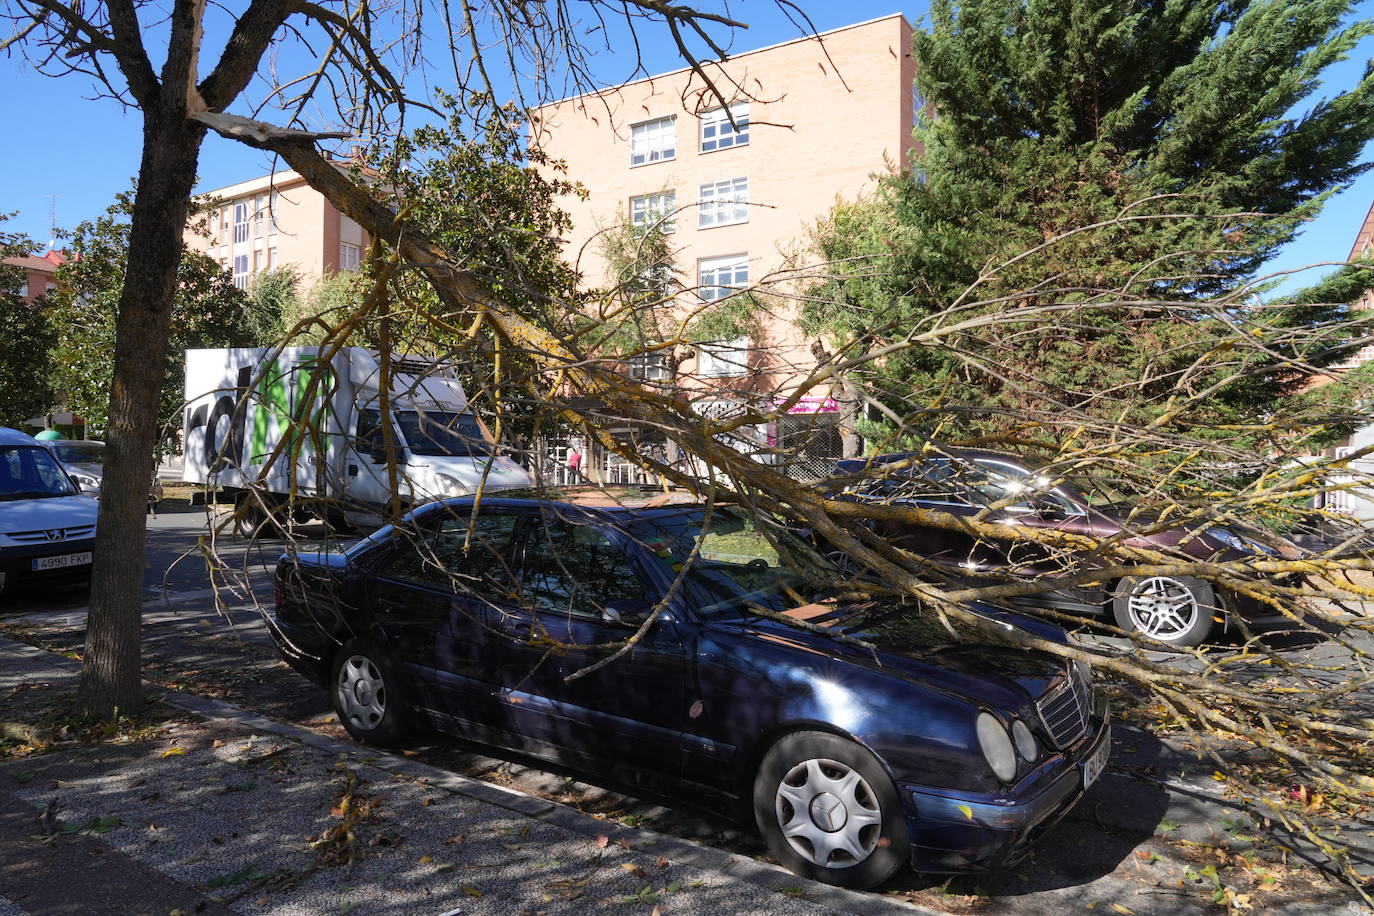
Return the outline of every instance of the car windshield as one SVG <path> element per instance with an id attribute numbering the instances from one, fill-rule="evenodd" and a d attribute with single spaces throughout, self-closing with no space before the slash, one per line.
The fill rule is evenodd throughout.
<path id="1" fill-rule="evenodd" d="M 69 496 L 79 492 L 75 485 L 48 450 L 41 446 L 0 446 L 0 500 L 13 500 Z"/>
<path id="2" fill-rule="evenodd" d="M 69 464 L 103 464 L 105 456 L 105 445 L 90 443 L 59 442 L 53 444 L 53 448 L 60 461 Z"/>
<path id="3" fill-rule="evenodd" d="M 402 437 L 413 454 L 424 456 L 486 456 L 491 454 L 490 447 L 476 418 L 469 412 L 458 413 L 435 411 L 399 411 L 396 416 Z"/>
<path id="4" fill-rule="evenodd" d="M 778 612 L 810 602 L 842 581 L 843 574 L 806 544 L 773 520 L 748 516 L 734 508 L 718 507 L 710 512 L 703 508 L 642 519 L 627 526 L 626 531 L 662 562 L 675 577 L 681 575 L 684 598 L 698 613 L 713 615 L 756 608 Z"/>

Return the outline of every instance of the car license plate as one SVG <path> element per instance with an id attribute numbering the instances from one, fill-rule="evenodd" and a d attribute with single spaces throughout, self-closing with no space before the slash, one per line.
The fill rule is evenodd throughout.
<path id="1" fill-rule="evenodd" d="M 84 565 L 89 565 L 92 561 L 92 552 L 86 552 L 38 558 L 32 561 L 32 571 L 41 571 L 65 568 Z"/>
<path id="2" fill-rule="evenodd" d="M 1084 763 L 1083 770 L 1084 790 L 1090 787 L 1100 776 L 1105 769 L 1110 754 L 1111 742 L 1110 729 L 1108 729 L 1101 744 L 1093 754 Z"/>

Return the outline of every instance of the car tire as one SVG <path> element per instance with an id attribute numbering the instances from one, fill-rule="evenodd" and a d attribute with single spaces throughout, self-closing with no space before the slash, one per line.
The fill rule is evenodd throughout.
<path id="1" fill-rule="evenodd" d="M 387 652 L 374 642 L 359 638 L 348 641 L 335 656 L 329 683 L 330 698 L 340 722 L 353 738 L 368 744 L 386 746 L 394 744 L 411 733 L 412 727 L 405 686 L 398 667 Z"/>
<path id="2" fill-rule="evenodd" d="M 905 815 L 891 778 L 871 752 L 856 743 L 827 732 L 803 731 L 785 735 L 767 751 L 757 771 L 753 789 L 753 804 L 756 823 L 770 850 L 780 863 L 798 875 L 842 887 L 866 889 L 885 881 L 909 860 L 909 845 Z"/>
<path id="3" fill-rule="evenodd" d="M 845 577 L 854 577 L 860 570 L 859 566 L 848 553 L 837 548 L 832 548 L 823 554 Z"/>
<path id="4" fill-rule="evenodd" d="M 282 536 L 284 532 L 275 515 L 265 510 L 257 497 L 248 496 L 236 503 L 234 515 L 234 531 L 240 537 L 246 539 L 277 536 Z"/>
<path id="5" fill-rule="evenodd" d="M 255 499 L 242 499 L 236 504 L 233 521 L 235 533 L 241 538 L 250 539 L 257 535 L 265 519 L 265 515 Z"/>
<path id="6" fill-rule="evenodd" d="M 1115 587 L 1112 600 L 1113 612 L 1117 624 L 1129 634 L 1137 634 L 1179 648 L 1190 648 L 1202 644 L 1212 632 L 1216 614 L 1223 611 L 1216 599 L 1214 589 L 1208 582 L 1194 577 L 1178 575 L 1124 577 Z"/>

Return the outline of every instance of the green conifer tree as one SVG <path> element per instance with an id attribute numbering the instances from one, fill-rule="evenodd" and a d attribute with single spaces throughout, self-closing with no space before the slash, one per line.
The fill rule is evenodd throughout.
<path id="1" fill-rule="evenodd" d="M 866 387 L 892 410 L 882 427 L 950 437 L 1019 431 L 1063 423 L 1099 436 L 1118 436 L 1122 425 L 1171 416 L 1172 426 L 1201 431 L 1234 423 L 1301 384 L 1296 373 L 1265 368 L 1279 357 L 1340 358 L 1329 339 L 1288 335 L 1285 351 L 1217 345 L 1238 326 L 1319 324 L 1332 316 L 1319 306 L 1270 312 L 1254 309 L 1253 282 L 1265 262 L 1336 191 L 1369 167 L 1358 156 L 1374 132 L 1373 80 L 1369 67 L 1357 85 L 1330 98 L 1315 98 L 1322 73 L 1371 32 L 1370 22 L 1348 23 L 1350 0 L 963 0 L 935 0 L 929 29 L 916 34 L 917 88 L 926 103 L 911 171 L 883 178 L 874 197 L 839 207 L 815 235 L 819 251 L 838 267 L 804 310 L 804 324 L 849 356 L 888 349 L 864 370 Z M 928 344 L 892 350 L 890 345 L 909 339 Z M 1187 412 L 1170 413 L 1191 397 Z"/>

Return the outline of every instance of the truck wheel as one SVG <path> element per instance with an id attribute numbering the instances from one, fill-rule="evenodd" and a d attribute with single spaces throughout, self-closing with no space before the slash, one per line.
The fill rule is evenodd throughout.
<path id="1" fill-rule="evenodd" d="M 398 669 L 384 649 L 370 640 L 355 638 L 344 645 L 335 658 L 331 683 L 331 700 L 341 723 L 354 738 L 365 743 L 382 746 L 396 743 L 412 731 L 405 689 Z"/>
<path id="2" fill-rule="evenodd" d="M 234 518 L 234 529 L 236 534 L 243 538 L 251 538 L 257 535 L 267 517 L 256 500 L 247 499 L 239 502 L 235 509 Z"/>
<path id="3" fill-rule="evenodd" d="M 1166 644 L 1181 648 L 1194 647 L 1204 642 L 1213 629 L 1215 615 L 1222 611 L 1209 582 L 1188 576 L 1166 576 L 1123 577 L 1114 590 L 1112 605 L 1117 624 L 1128 633 L 1137 633 Z"/>
<path id="4" fill-rule="evenodd" d="M 236 501 L 234 516 L 234 529 L 236 534 L 243 538 L 283 536 L 284 530 L 273 512 L 264 510 L 262 502 L 258 498 L 251 496 L 246 496 Z"/>
<path id="5" fill-rule="evenodd" d="M 772 854 L 788 869 L 801 876 L 838 886 L 866 889 L 885 881 L 909 860 L 910 850 L 905 815 L 891 779 L 872 754 L 856 743 L 826 732 L 803 731 L 786 735 L 769 749 L 756 774 L 753 792 L 755 820 Z"/>

